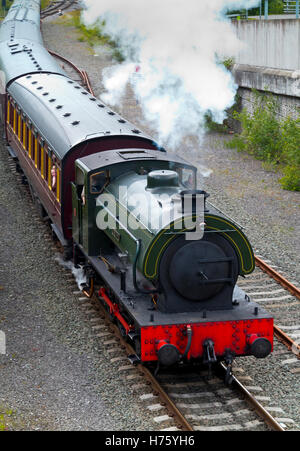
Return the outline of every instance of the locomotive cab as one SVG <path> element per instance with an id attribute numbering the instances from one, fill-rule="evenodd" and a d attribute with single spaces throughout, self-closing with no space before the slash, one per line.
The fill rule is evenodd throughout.
<path id="1" fill-rule="evenodd" d="M 251 272 L 255 264 L 251 247 L 242 231 L 231 221 L 207 203 L 208 194 L 200 190 L 196 190 L 196 168 L 177 158 L 171 160 L 154 151 L 139 149 L 125 149 L 103 152 L 79 159 L 76 163 L 76 179 L 73 185 L 73 239 L 88 256 L 100 256 L 106 252 L 127 254 L 128 260 L 133 270 L 133 284 L 136 292 L 146 291 L 136 283 L 136 277 L 140 277 L 157 297 L 156 307 L 163 312 L 173 313 L 232 309 L 233 293 L 239 273 L 243 275 Z"/>
<path id="2" fill-rule="evenodd" d="M 81 164 L 80 160 L 76 160 L 75 181 L 72 184 L 72 205 L 73 209 L 72 220 L 72 230 L 73 240 L 89 255 L 97 255 L 100 249 L 104 247 L 107 241 L 101 231 L 96 228 L 94 223 L 91 219 L 95 210 L 96 197 L 100 194 L 109 181 L 109 173 L 106 171 L 88 171 L 86 167 Z"/>

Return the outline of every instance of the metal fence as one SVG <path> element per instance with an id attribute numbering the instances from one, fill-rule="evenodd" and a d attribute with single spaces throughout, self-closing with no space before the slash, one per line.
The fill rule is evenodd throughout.
<path id="1" fill-rule="evenodd" d="M 295 18 L 299 19 L 300 7 L 300 0 L 282 0 L 284 5 L 284 9 L 283 10 L 285 14 L 294 15 L 295 13 Z M 269 0 L 260 0 L 259 9 L 259 18 L 267 20 L 269 17 Z M 233 14 L 226 16 L 233 20 L 248 19 L 248 11 L 247 9 L 240 12 L 242 13 L 239 14 Z M 283 16 L 284 19 L 284 13 L 282 16 Z"/>

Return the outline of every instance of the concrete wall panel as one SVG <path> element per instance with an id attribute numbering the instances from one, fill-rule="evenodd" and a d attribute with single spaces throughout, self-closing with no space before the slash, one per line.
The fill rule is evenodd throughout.
<path id="1" fill-rule="evenodd" d="M 236 63 L 257 66 L 262 66 L 272 68 L 295 70 L 300 70 L 300 19 L 280 19 L 278 20 L 244 20 L 232 22 L 238 37 L 245 43 L 245 47 L 240 53 L 236 59 Z"/>

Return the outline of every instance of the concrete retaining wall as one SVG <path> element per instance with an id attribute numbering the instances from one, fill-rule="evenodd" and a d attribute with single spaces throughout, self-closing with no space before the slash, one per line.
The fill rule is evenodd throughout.
<path id="1" fill-rule="evenodd" d="M 253 110 L 255 99 L 253 89 L 263 92 L 271 92 L 276 99 L 277 103 L 277 117 L 281 120 L 289 116 L 294 119 L 300 117 L 300 70 L 286 70 L 272 69 L 264 67 L 235 64 L 232 70 L 236 83 L 239 87 L 238 91 L 239 97 L 239 109 L 245 108 L 251 113 Z M 235 121 L 230 121 L 231 127 L 237 131 L 240 131 L 239 124 Z"/>
<path id="2" fill-rule="evenodd" d="M 269 91 L 275 94 L 279 94 L 287 96 L 298 97 L 300 98 L 300 70 L 286 70 L 274 69 L 266 67 L 246 65 L 239 64 L 235 64 L 232 70 L 236 83 L 241 87 L 242 87 L 264 91 L 265 90 Z"/>
<path id="3" fill-rule="evenodd" d="M 246 45 L 244 49 L 235 60 L 237 64 L 244 64 L 256 66 L 262 66 L 272 68 L 294 70 L 300 70 L 300 19 L 284 19 L 275 20 L 245 20 L 235 21 L 231 24 L 235 27 L 237 35 Z"/>

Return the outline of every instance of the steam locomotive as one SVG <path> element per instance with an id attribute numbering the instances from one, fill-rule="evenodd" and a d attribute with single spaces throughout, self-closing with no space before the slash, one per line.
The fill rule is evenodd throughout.
<path id="1" fill-rule="evenodd" d="M 154 364 L 168 366 L 183 362 L 201 362 L 210 365 L 222 359 L 230 364 L 236 356 L 254 355 L 259 358 L 266 357 L 273 349 L 273 318 L 250 299 L 237 285 L 238 276 L 250 275 L 255 266 L 252 248 L 241 227 L 209 203 L 205 192 L 196 188 L 197 168 L 180 158 L 169 154 L 147 135 L 105 105 L 69 77 L 44 48 L 40 30 L 40 0 L 15 0 L 0 29 L 1 107 L 1 119 L 5 126 L 8 149 L 29 185 L 35 202 L 42 216 L 50 221 L 53 231 L 65 249 L 65 258 L 72 258 L 75 264 L 84 266 L 88 281 L 84 290 L 89 296 L 97 285 L 97 294 L 125 337 L 133 343 L 135 354 L 129 357 L 133 363 Z"/>

